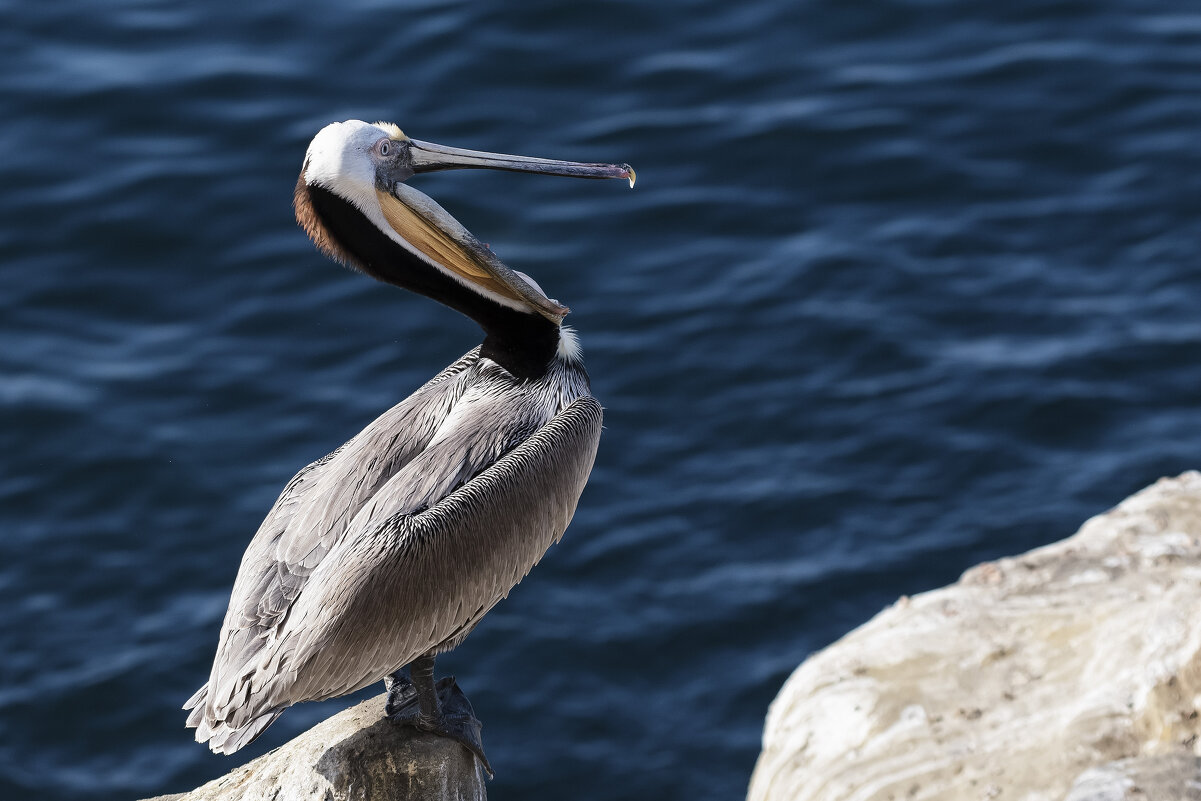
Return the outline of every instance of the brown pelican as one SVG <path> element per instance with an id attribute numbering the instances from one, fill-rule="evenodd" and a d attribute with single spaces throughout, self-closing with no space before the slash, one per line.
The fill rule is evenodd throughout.
<path id="1" fill-rule="evenodd" d="M 629 165 L 578 163 L 462 150 L 410 139 L 395 125 L 350 121 L 328 125 L 311 140 L 293 198 L 298 222 L 322 252 L 375 278 L 428 296 L 474 319 L 486 333 L 483 342 L 382 415 L 343 446 L 301 470 L 284 489 L 245 552 L 230 598 L 209 680 L 184 704 L 197 739 L 218 753 L 231 754 L 256 738 L 288 707 L 298 702 L 333 698 L 387 679 L 389 714 L 401 722 L 459 739 L 487 765 L 479 739 L 479 724 L 451 678 L 433 682 L 434 656 L 457 646 L 563 535 L 590 472 L 601 432 L 602 410 L 590 391 L 575 334 L 560 324 L 568 309 L 546 296 L 532 279 L 507 267 L 436 202 L 404 183 L 415 174 L 449 169 L 482 168 L 593 178 L 635 178 Z"/>

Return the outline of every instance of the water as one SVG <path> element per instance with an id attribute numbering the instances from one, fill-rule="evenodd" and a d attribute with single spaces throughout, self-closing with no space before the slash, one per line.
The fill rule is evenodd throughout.
<path id="1" fill-rule="evenodd" d="M 0 644 L 0 799 L 126 799 L 193 787 L 282 742 L 350 702 L 295 707 L 242 755 L 221 759 L 191 741 L 178 706 L 206 677 L 229 590 L 244 546 L 285 481 L 478 341 L 473 324 L 444 309 L 337 268 L 315 251 L 291 220 L 290 194 L 308 138 L 335 118 L 392 119 L 417 138 L 482 149 L 635 164 L 638 188 L 481 172 L 426 176 L 418 182 L 504 258 L 572 307 L 608 427 L 589 487 L 566 539 L 441 667 L 458 674 L 485 722 L 497 799 L 737 799 L 745 791 L 768 702 L 798 662 L 897 598 L 947 583 L 973 563 L 1050 542 L 1157 477 L 1196 467 L 1201 345 L 1201 15 L 1175 2 L 1023 2 L 990 6 L 949 2 L 551 3 L 179 3 L 0 2 Z"/>

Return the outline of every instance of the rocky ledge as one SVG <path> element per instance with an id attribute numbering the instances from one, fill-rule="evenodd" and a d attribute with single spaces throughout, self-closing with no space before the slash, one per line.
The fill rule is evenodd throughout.
<path id="1" fill-rule="evenodd" d="M 897 601 L 863 626 L 806 660 L 793 674 L 770 707 L 760 756 L 749 788 L 749 801 L 1020 799 L 1028 801 L 1093 801 L 1201 799 L 1198 707 L 1201 702 L 1201 473 L 1161 481 L 1089 521 L 1071 538 L 1024 554 L 971 568 L 955 585 Z"/>
<path id="2" fill-rule="evenodd" d="M 483 772 L 472 754 L 458 742 L 396 725 L 384 718 L 385 695 L 380 695 L 331 717 L 286 744 L 188 793 L 158 797 L 147 801 L 383 801 L 485 801 Z"/>

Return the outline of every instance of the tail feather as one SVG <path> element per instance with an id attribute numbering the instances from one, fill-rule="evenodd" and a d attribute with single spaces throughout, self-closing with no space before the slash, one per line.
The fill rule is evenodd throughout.
<path id="1" fill-rule="evenodd" d="M 207 697 L 209 686 L 207 681 L 186 701 L 182 708 L 188 710 L 199 707 L 203 707 Z"/>
<path id="2" fill-rule="evenodd" d="M 224 721 L 209 720 L 207 705 L 209 685 L 206 683 L 185 703 L 183 708 L 191 711 L 186 722 L 187 727 L 196 729 L 195 735 L 197 742 L 206 743 L 215 754 L 232 754 L 253 741 L 272 723 L 282 714 L 283 709 L 269 710 L 235 728 L 230 726 Z"/>
<path id="3" fill-rule="evenodd" d="M 269 725 L 277 719 L 283 710 L 273 710 L 251 720 L 239 728 L 231 728 L 222 721 L 212 728 L 211 733 L 207 740 L 209 748 L 215 753 L 228 755 L 233 753 L 257 739 Z M 196 733 L 200 735 L 200 728 Z"/>
<path id="4" fill-rule="evenodd" d="M 203 705 L 201 705 L 191 710 L 186 721 L 186 727 L 191 728 L 199 728 L 203 723 L 204 719 L 205 709 Z"/>

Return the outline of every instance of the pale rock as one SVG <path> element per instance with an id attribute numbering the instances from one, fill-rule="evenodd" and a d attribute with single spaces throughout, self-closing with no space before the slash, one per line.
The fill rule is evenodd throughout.
<path id="1" fill-rule="evenodd" d="M 1201 474 L 1193 472 L 1157 483 L 1087 523 L 1072 538 L 1017 556 L 971 568 L 955 585 L 901 600 L 828 648 L 810 657 L 795 671 L 769 709 L 761 753 L 750 786 L 748 801 L 823 801 L 1007 799 L 1061 801 L 1082 771 L 1117 759 L 1165 754 L 1198 756 L 1198 704 L 1201 699 Z"/>
<path id="2" fill-rule="evenodd" d="M 484 773 L 473 755 L 456 741 L 397 725 L 383 717 L 385 695 L 363 702 L 320 723 L 284 745 L 188 793 L 160 797 L 146 801 L 485 801 Z"/>
<path id="3" fill-rule="evenodd" d="M 1182 753 L 1125 759 L 1088 769 L 1075 780 L 1065 801 L 1201 801 L 1201 758 Z"/>

